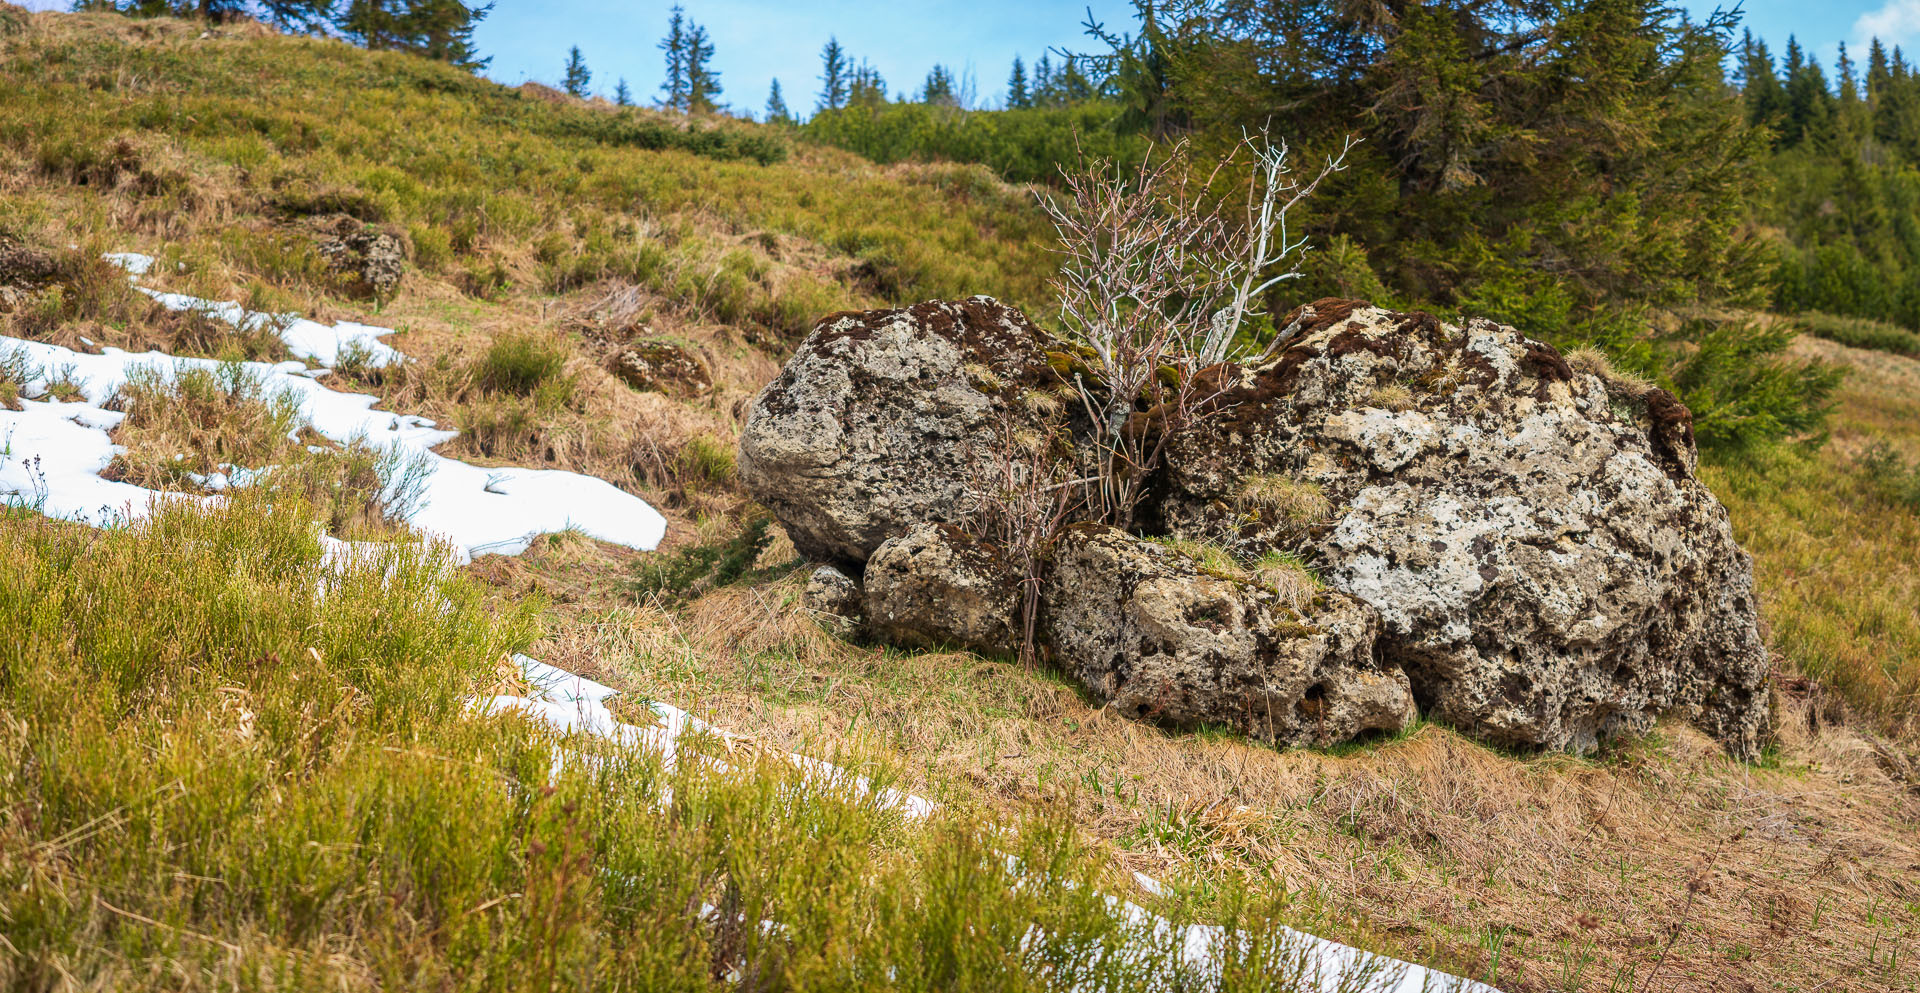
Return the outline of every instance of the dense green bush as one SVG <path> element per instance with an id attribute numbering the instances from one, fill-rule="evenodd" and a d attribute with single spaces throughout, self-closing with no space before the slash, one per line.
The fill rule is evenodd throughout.
<path id="1" fill-rule="evenodd" d="M 881 164 L 909 160 L 975 163 L 987 165 L 1007 181 L 1048 183 L 1057 178 L 1060 166 L 1073 164 L 1081 154 L 1134 165 L 1145 153 L 1149 143 L 1142 137 L 1117 132 L 1118 106 L 1097 102 L 1071 106 L 978 111 L 920 103 L 894 103 L 822 111 L 803 126 L 802 133 L 809 139 L 852 151 Z"/>
<path id="2" fill-rule="evenodd" d="M 1853 318 L 1815 312 L 1798 315 L 1797 321 L 1804 331 L 1817 337 L 1851 346 L 1910 356 L 1920 356 L 1920 334 L 1906 328 L 1880 321 L 1864 318 Z"/>

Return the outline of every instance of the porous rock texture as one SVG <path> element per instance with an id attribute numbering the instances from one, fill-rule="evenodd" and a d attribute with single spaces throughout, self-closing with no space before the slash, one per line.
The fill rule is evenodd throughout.
<path id="1" fill-rule="evenodd" d="M 988 655 L 1012 655 L 1020 648 L 1021 575 L 1000 549 L 971 536 L 955 525 L 924 523 L 886 541 L 867 560 L 864 576 L 864 609 L 869 632 L 893 644 L 918 647 L 957 646 Z"/>
<path id="2" fill-rule="evenodd" d="M 742 432 L 738 472 L 749 493 L 776 514 L 799 551 L 817 560 L 863 563 L 882 542 L 922 522 L 956 522 L 965 511 L 970 486 L 989 472 L 1004 429 L 1024 416 L 1020 391 L 1053 382 L 1045 351 L 1058 346 L 1018 311 L 985 296 L 962 301 L 925 303 L 902 309 L 834 314 L 820 321 L 779 375 L 755 397 Z"/>
<path id="3" fill-rule="evenodd" d="M 27 302 L 38 288 L 54 279 L 58 273 L 58 261 L 51 255 L 28 247 L 0 233 L 0 312 L 11 311 Z"/>
<path id="4" fill-rule="evenodd" d="M 349 289 L 354 293 L 384 299 L 391 297 L 397 288 L 404 270 L 405 249 L 395 236 L 367 227 L 351 217 L 343 217 L 333 226 L 333 235 L 322 240 L 316 248 L 331 270 L 347 276 Z"/>
<path id="5" fill-rule="evenodd" d="M 821 565 L 812 572 L 802 595 L 802 607 L 826 629 L 843 638 L 856 638 L 865 632 L 864 591 L 857 581 L 832 565 Z"/>
<path id="6" fill-rule="evenodd" d="M 704 358 L 689 348 L 663 339 L 645 339 L 631 342 L 608 359 L 608 370 L 635 389 L 645 392 L 658 392 L 682 399 L 703 396 L 712 392 L 714 384 L 711 368 Z"/>
<path id="7" fill-rule="evenodd" d="M 1283 352 L 1259 364 L 1206 369 L 1215 412 L 1174 428 L 1165 463 L 1148 483 L 1150 511 L 1142 532 L 1216 544 L 1245 564 L 1279 550 L 1309 561 L 1328 589 L 1299 611 L 1243 575 L 1206 569 L 1178 550 L 1089 524 L 1067 528 L 1047 557 L 1040 636 L 1046 653 L 1123 712 L 1179 725 L 1219 721 L 1282 743 L 1329 743 L 1426 714 L 1489 741 L 1514 747 L 1589 749 L 1612 735 L 1644 731 L 1664 712 L 1685 715 L 1743 757 L 1755 754 L 1767 720 L 1766 673 L 1747 556 L 1734 541 L 1726 512 L 1697 478 L 1689 411 L 1668 393 L 1575 372 L 1554 348 L 1484 319 L 1460 327 L 1355 301 L 1317 300 L 1282 321 Z M 997 611 L 1014 600 L 981 592 L 992 573 L 959 529 L 916 526 L 964 523 L 970 487 L 1023 417 L 1022 391 L 1060 388 L 1047 354 L 1069 351 L 1006 306 L 977 299 L 826 318 L 753 405 L 742 439 L 741 473 L 751 492 L 777 514 L 802 552 L 865 575 L 866 620 L 885 602 L 897 620 L 872 632 L 891 641 L 939 640 L 997 650 L 1000 631 L 960 626 L 937 608 L 956 589 Z"/>
<path id="8" fill-rule="evenodd" d="M 1235 510 L 1237 493 L 1276 477 L 1319 487 L 1332 511 L 1304 544 L 1327 584 L 1366 601 L 1382 618 L 1381 658 L 1404 668 L 1427 715 L 1506 746 L 1587 749 L 1613 734 L 1643 732 L 1663 712 L 1682 711 L 1740 755 L 1754 754 L 1766 720 L 1766 659 L 1758 631 L 1750 558 L 1735 542 L 1726 511 L 1698 479 L 1689 411 L 1664 390 L 1634 391 L 1573 370 L 1554 348 L 1487 320 L 1451 326 L 1425 314 L 1397 313 L 1353 301 L 1322 300 L 1295 314 L 1285 352 L 1264 365 L 1239 371 L 1221 400 L 1225 414 L 1171 440 L 1161 502 L 1162 525 L 1174 533 L 1216 539 L 1249 556 L 1270 547 L 1271 526 Z"/>
<path id="9" fill-rule="evenodd" d="M 1374 611 L 1358 599 L 1328 590 L 1297 606 L 1253 579 L 1205 570 L 1183 552 L 1103 525 L 1084 524 L 1070 527 L 1059 541 L 1043 591 L 1047 643 L 1058 663 L 1121 714 L 1179 726 L 1224 723 L 1254 738 L 1290 745 L 1329 745 L 1371 731 L 1400 731 L 1418 715 L 1406 675 L 1397 668 L 1376 666 L 1372 654 L 1379 621 Z"/>

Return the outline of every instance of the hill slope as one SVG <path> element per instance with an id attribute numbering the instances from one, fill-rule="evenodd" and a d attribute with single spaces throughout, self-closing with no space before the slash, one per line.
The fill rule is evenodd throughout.
<path id="1" fill-rule="evenodd" d="M 8 647 L 0 806 L 4 931 L 17 937 L 0 974 L 28 987 L 170 985 L 384 985 L 473 980 L 507 987 L 653 972 L 722 986 L 729 933 L 673 930 L 672 901 L 724 905 L 725 882 L 648 840 L 690 830 L 687 850 L 725 855 L 772 900 L 821 905 L 806 934 L 865 934 L 867 956 L 962 941 L 952 915 L 1008 927 L 1037 914 L 1097 933 L 1097 906 L 980 902 L 994 888 L 946 857 L 984 823 L 1021 811 L 1037 858 L 1052 843 L 1082 878 L 1112 884 L 1141 869 L 1175 884 L 1159 909 L 1219 921 L 1253 905 L 1316 933 L 1522 989 L 1915 989 L 1920 941 L 1920 784 L 1909 761 L 1920 682 L 1915 513 L 1901 481 L 1920 456 L 1920 362 L 1802 343 L 1856 367 L 1829 446 L 1810 455 L 1786 448 L 1708 471 L 1752 550 L 1780 664 L 1779 735 L 1763 765 L 1741 766 L 1678 726 L 1595 759 L 1501 755 L 1432 724 L 1367 748 L 1279 753 L 1224 734 L 1174 735 L 1102 712 L 1055 675 L 961 653 L 875 651 L 828 638 L 797 607 L 805 570 L 730 481 L 738 412 L 816 317 L 834 310 L 988 292 L 1044 312 L 1048 230 L 1026 193 L 977 167 L 874 164 L 755 126 L 687 121 L 496 86 L 436 64 L 236 26 L 0 11 L 0 282 L 14 289 L 0 333 L 70 346 L 162 347 L 174 355 L 281 360 L 273 342 L 220 333 L 150 306 L 99 255 L 133 250 L 158 256 L 154 285 L 263 310 L 384 325 L 414 362 L 391 368 L 342 362 L 331 381 L 460 429 L 441 453 L 477 463 L 574 469 L 641 496 L 668 515 L 666 553 L 651 556 L 563 533 L 514 558 L 480 557 L 448 588 L 408 572 L 413 609 L 397 609 L 367 576 L 329 606 L 307 602 L 317 553 L 272 514 L 232 513 L 98 538 L 15 509 L 1 518 L 0 619 L 35 636 Z M 547 743 L 458 719 L 458 701 L 514 677 L 497 662 L 519 649 L 642 697 L 665 699 L 775 746 L 882 770 L 951 811 L 951 830 L 926 839 L 867 813 L 778 818 L 772 796 L 735 783 L 678 783 L 734 818 L 743 843 L 625 808 L 662 774 L 579 772 L 541 793 Z M 122 435 L 136 479 L 192 492 L 201 484 L 156 469 L 177 453 L 218 465 L 260 431 L 247 406 L 228 397 L 191 432 Z M 821 840 L 842 874 L 871 888 L 749 869 Z M 633 388 L 628 354 L 677 357 L 705 372 Z M 638 845 L 625 870 L 676 882 L 644 895 L 584 871 Z M 1007 962 L 928 963 L 926 986 L 984 982 Z M 777 960 L 791 983 L 822 982 L 847 961 L 825 953 Z M 361 264 L 376 243 L 405 258 L 397 284 L 376 291 Z M 242 570 L 152 542 L 157 533 L 246 562 Z M 105 624 L 63 621 L 51 604 L 82 604 Z M 457 605 L 459 625 L 422 608 L 438 595 Z"/>

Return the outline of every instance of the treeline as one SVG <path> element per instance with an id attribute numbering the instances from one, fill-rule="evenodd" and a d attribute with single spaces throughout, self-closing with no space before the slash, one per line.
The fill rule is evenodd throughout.
<path id="1" fill-rule="evenodd" d="M 1783 58 L 1776 60 L 1764 42 L 1747 36 L 1741 45 L 1741 84 L 1750 124 L 1768 131 L 1773 152 L 1766 162 L 1775 187 L 1759 207 L 1760 218 L 1785 236 L 1774 281 L 1773 305 L 1784 312 L 1817 312 L 1895 322 L 1910 328 L 1920 327 L 1920 157 L 1920 73 L 1899 48 L 1887 49 L 1875 38 L 1861 67 L 1842 44 L 1831 76 L 1790 37 Z"/>
<path id="2" fill-rule="evenodd" d="M 1279 285 L 1266 302 L 1270 314 L 1317 295 L 1363 296 L 1390 304 L 1497 318 L 1567 347 L 1599 347 L 1616 361 L 1678 390 L 1693 409 L 1703 442 L 1730 445 L 1810 431 L 1819 424 L 1835 379 L 1828 371 L 1784 360 L 1787 335 L 1701 315 L 1765 303 L 1776 294 L 1781 248 L 1754 225 L 1756 205 L 1765 201 L 1774 130 L 1750 115 L 1746 95 L 1724 68 L 1741 43 L 1734 12 L 1693 20 L 1663 0 L 1436 0 L 1423 4 L 1357 5 L 1340 0 L 1137 0 L 1134 22 L 1119 28 L 1088 24 L 1094 43 L 1072 63 L 1088 82 L 1082 99 L 1048 111 L 1006 110 L 944 115 L 931 104 L 822 110 L 806 133 L 884 161 L 916 155 L 988 162 L 1010 179 L 1043 180 L 1080 148 L 1120 157 L 1156 142 L 1188 141 L 1201 153 L 1224 152 L 1247 132 L 1270 124 L 1295 143 L 1296 162 L 1309 169 L 1350 134 L 1362 141 L 1302 220 L 1316 242 L 1304 280 Z"/>
<path id="3" fill-rule="evenodd" d="M 854 67 L 832 39 L 823 53 L 823 85 L 814 113 L 801 128 L 807 138 L 854 152 L 879 163 L 924 159 L 982 163 L 1014 182 L 1052 182 L 1061 166 L 1084 154 L 1132 163 L 1146 153 L 1148 139 L 1121 125 L 1122 109 L 1105 77 L 1091 77 L 1073 56 L 1056 65 L 1048 52 L 1029 66 L 1016 55 L 1002 97 L 983 97 L 944 65 L 936 65 L 919 88 L 889 97 L 886 81 L 866 63 Z M 780 115 L 770 105 L 767 119 L 793 121 L 782 106 Z M 1004 109 L 978 110 L 973 108 L 990 100 Z"/>
<path id="4" fill-rule="evenodd" d="M 491 59 L 479 57 L 472 43 L 473 29 L 492 10 L 492 3 L 470 5 L 460 0 L 75 0 L 74 11 L 112 11 L 134 16 L 168 16 L 195 17 L 216 21 L 251 16 L 287 31 L 332 33 L 369 49 L 401 51 L 447 62 L 474 72 L 484 68 Z"/>

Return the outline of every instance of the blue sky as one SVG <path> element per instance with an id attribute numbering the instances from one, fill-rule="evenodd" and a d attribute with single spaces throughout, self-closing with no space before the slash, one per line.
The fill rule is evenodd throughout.
<path id="1" fill-rule="evenodd" d="M 1014 54 L 1030 62 L 1050 46 L 1071 50 L 1097 47 L 1080 29 L 1090 4 L 1082 0 L 974 0 L 968 3 L 897 0 L 888 3 L 766 2 L 759 0 L 684 0 L 689 16 L 707 26 L 714 42 L 726 103 L 758 113 L 764 105 L 770 80 L 780 78 L 788 103 L 799 113 L 811 107 L 818 88 L 819 50 L 833 34 L 854 57 L 868 59 L 889 83 L 890 91 L 917 89 L 933 63 L 945 63 L 960 71 L 972 68 L 983 103 L 1000 99 Z M 487 75 L 511 85 L 530 79 L 553 83 L 559 78 L 568 48 L 577 43 L 594 74 L 593 88 L 609 95 L 618 77 L 625 76 L 637 99 L 652 98 L 662 78 L 661 55 L 654 46 L 664 32 L 671 0 L 565 0 L 549 3 L 501 0 L 475 35 L 480 48 L 495 57 Z M 1830 66 L 1841 41 L 1864 52 L 1864 39 L 1877 33 L 1920 59 L 1920 0 L 1749 0 L 1743 6 L 1745 22 L 1779 54 L 1791 33 Z M 1132 24 L 1131 5 L 1123 0 L 1093 0 L 1094 16 L 1122 29 Z M 1685 6 L 1700 16 L 1712 10 L 1716 3 L 1685 0 Z"/>
<path id="2" fill-rule="evenodd" d="M 1113 27 L 1131 25 L 1131 5 L 1123 0 L 976 0 L 966 3 L 905 0 L 877 3 L 828 2 L 821 0 L 684 0 L 690 16 L 708 27 L 728 104 L 757 114 L 764 106 L 770 81 L 778 77 L 794 110 L 810 109 L 818 88 L 819 50 L 833 34 L 856 59 L 865 58 L 879 70 L 894 91 L 917 89 L 934 63 L 946 63 L 959 72 L 972 71 L 982 103 L 1000 99 L 1014 54 L 1030 62 L 1051 45 L 1071 50 L 1096 47 L 1080 28 L 1089 8 Z M 479 49 L 495 58 L 487 74 L 504 83 L 559 80 L 569 46 L 579 44 L 593 74 L 592 88 L 610 95 L 617 78 L 626 77 L 637 99 L 652 99 L 662 79 L 661 56 L 654 46 L 664 31 L 671 0 L 496 0 L 494 12 L 475 33 Z M 1920 60 L 1920 0 L 1746 0 L 1745 22 L 1780 54 L 1790 33 L 1830 67 L 1841 41 L 1863 56 L 1867 37 L 1875 35 L 1906 48 L 1911 60 Z M 1715 8 L 1713 0 L 1678 0 L 1700 16 Z M 69 0 L 26 0 L 29 8 L 65 8 Z"/>
<path id="3" fill-rule="evenodd" d="M 934 63 L 947 64 L 958 73 L 973 70 L 981 98 L 1001 99 L 1012 59 L 1017 53 L 1030 63 L 1053 45 L 1071 50 L 1094 47 L 1081 28 L 1089 4 L 1084 0 L 978 0 L 968 3 L 897 0 L 888 3 L 762 2 L 755 0 L 684 0 L 688 16 L 708 28 L 727 104 L 760 113 L 772 79 L 779 78 L 789 104 L 798 113 L 810 110 L 819 87 L 820 50 L 833 35 L 854 59 L 867 59 L 889 83 L 889 91 L 917 90 Z M 476 32 L 476 45 L 495 59 L 486 75 L 511 85 L 529 79 L 552 83 L 560 77 L 569 46 L 577 44 L 593 73 L 592 88 L 610 95 L 618 77 L 625 76 L 637 99 L 654 97 L 663 78 L 662 55 L 655 46 L 666 30 L 670 0 L 577 0 L 549 3 L 501 0 Z M 1131 5 L 1121 0 L 1094 0 L 1094 14 L 1123 29 L 1132 24 Z"/>

